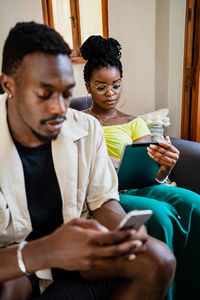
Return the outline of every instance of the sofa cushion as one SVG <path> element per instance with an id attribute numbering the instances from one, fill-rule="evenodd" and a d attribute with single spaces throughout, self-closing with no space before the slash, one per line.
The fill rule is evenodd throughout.
<path id="1" fill-rule="evenodd" d="M 165 127 L 166 127 L 170 125 L 170 121 L 168 116 L 169 110 L 167 108 L 161 109 L 145 114 L 138 116 L 140 117 L 145 121 L 149 129 L 152 134 L 152 139 L 154 142 L 164 139 L 164 133 Z"/>

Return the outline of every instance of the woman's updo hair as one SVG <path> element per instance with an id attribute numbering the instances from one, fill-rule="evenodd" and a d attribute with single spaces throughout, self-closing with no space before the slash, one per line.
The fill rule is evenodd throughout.
<path id="1" fill-rule="evenodd" d="M 82 56 L 87 62 L 84 68 L 84 78 L 85 82 L 89 82 L 93 71 L 101 68 L 108 67 L 115 67 L 119 70 L 121 79 L 122 77 L 122 73 L 123 73 L 120 59 L 121 57 L 121 46 L 118 41 L 112 38 L 103 38 L 102 36 L 98 35 L 92 35 L 85 41 L 80 49 Z"/>

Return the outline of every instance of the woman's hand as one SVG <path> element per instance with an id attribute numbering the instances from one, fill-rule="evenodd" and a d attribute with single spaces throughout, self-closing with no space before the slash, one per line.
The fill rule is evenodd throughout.
<path id="1" fill-rule="evenodd" d="M 164 141 L 158 141 L 158 142 L 160 146 L 154 145 L 153 144 L 148 147 L 147 148 L 149 156 L 153 159 L 160 164 L 160 168 L 157 177 L 159 180 L 163 180 L 168 175 L 169 175 L 179 158 L 179 150 L 174 147 L 171 143 L 170 138 L 167 136 Z"/>

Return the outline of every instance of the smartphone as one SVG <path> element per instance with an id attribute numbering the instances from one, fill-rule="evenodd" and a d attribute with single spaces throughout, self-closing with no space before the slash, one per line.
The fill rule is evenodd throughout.
<path id="1" fill-rule="evenodd" d="M 153 214 L 152 210 L 134 210 L 127 213 L 127 214 L 117 227 L 116 230 L 118 230 L 132 228 L 136 230 L 140 228 L 149 218 Z"/>

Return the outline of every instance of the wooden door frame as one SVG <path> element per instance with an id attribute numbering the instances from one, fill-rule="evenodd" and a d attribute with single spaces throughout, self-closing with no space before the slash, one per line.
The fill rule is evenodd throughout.
<path id="1" fill-rule="evenodd" d="M 185 139 L 189 139 L 190 123 L 190 110 L 191 102 L 190 104 L 191 98 L 191 87 L 192 81 L 191 83 L 192 71 L 192 64 L 193 42 L 194 21 L 195 7 L 195 0 L 186 0 L 186 8 L 185 27 L 185 31 L 184 52 L 184 57 L 183 78 L 183 82 L 182 103 L 182 109 L 181 130 L 181 138 Z"/>
<path id="2" fill-rule="evenodd" d="M 190 139 L 194 141 L 200 142 L 200 0 L 196 0 L 195 15 L 195 22 L 194 39 L 193 46 L 194 44 L 193 59 L 193 81 L 191 99 L 192 97 L 191 106 L 191 113 L 190 134 Z"/>
<path id="3" fill-rule="evenodd" d="M 200 142 L 200 98 L 199 87 L 200 83 L 199 78 L 199 61 L 200 41 L 199 37 L 200 33 L 200 0 L 187 0 L 186 5 L 185 36 L 184 55 L 183 82 L 182 105 L 181 135 L 181 138 Z"/>

